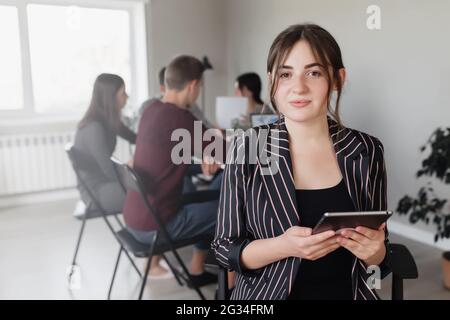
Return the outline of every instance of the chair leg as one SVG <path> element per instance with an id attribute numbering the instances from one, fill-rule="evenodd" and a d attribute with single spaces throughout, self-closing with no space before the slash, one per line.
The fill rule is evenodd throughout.
<path id="1" fill-rule="evenodd" d="M 142 300 L 142 298 L 145 287 L 147 280 L 148 274 L 150 269 L 151 263 L 152 258 L 155 244 L 157 243 L 158 237 L 158 232 L 155 232 L 152 239 L 151 244 L 149 247 L 148 254 L 148 259 L 144 275 L 142 279 L 142 282 L 139 294 L 138 300 Z"/>
<path id="2" fill-rule="evenodd" d="M 164 259 L 169 267 L 172 273 L 173 273 L 175 278 L 180 286 L 183 286 L 183 282 L 181 281 L 180 276 L 178 270 L 174 268 L 174 267 L 169 261 L 166 256 L 166 255 L 162 254 L 164 255 L 162 255 Z"/>
<path id="3" fill-rule="evenodd" d="M 227 295 L 228 289 L 228 272 L 225 268 L 219 267 L 218 284 L 217 296 L 217 300 L 227 300 L 228 298 L 228 293 Z"/>
<path id="4" fill-rule="evenodd" d="M 134 261 L 130 255 L 125 249 L 124 251 L 125 253 L 130 262 L 140 278 L 142 277 L 141 273 L 136 265 Z M 115 233 L 114 229 L 108 219 L 105 212 L 103 215 L 103 217 L 108 227 L 111 231 L 116 239 L 117 239 L 116 233 Z M 114 217 L 118 224 L 121 229 L 125 228 L 118 217 L 117 214 L 114 214 Z"/>
<path id="5" fill-rule="evenodd" d="M 110 300 L 111 296 L 112 289 L 118 267 L 122 251 L 124 250 L 122 246 L 121 246 L 119 250 L 119 251 L 116 262 L 113 274 L 110 285 L 108 293 L 107 299 Z"/>
<path id="6" fill-rule="evenodd" d="M 72 261 L 72 265 L 76 265 L 76 260 L 79 249 L 84 231 L 87 219 L 87 217 L 86 219 L 87 214 L 84 214 L 81 227 L 79 233 L 76 246 L 74 255 Z"/>
<path id="7" fill-rule="evenodd" d="M 83 217 L 82 224 L 79 233 L 73 258 L 72 259 L 72 263 L 69 267 L 67 276 L 68 284 L 69 289 L 72 289 L 72 278 L 79 268 L 77 268 L 77 257 L 82 238 L 87 220 L 86 215 L 87 217 L 86 213 Z"/>
<path id="8" fill-rule="evenodd" d="M 125 253 L 130 262 L 137 273 L 140 279 L 142 276 L 142 275 L 135 263 L 133 259 L 127 250 L 124 250 Z"/>
<path id="9" fill-rule="evenodd" d="M 145 270 L 144 276 L 143 276 L 140 290 L 138 300 L 142 300 L 142 298 L 145 287 L 147 280 L 148 274 L 150 269 L 151 261 L 152 257 L 153 245 L 151 247 L 149 256 Z"/>
<path id="10" fill-rule="evenodd" d="M 199 287 L 195 285 L 192 279 L 191 275 L 188 270 L 184 263 L 176 251 L 177 250 L 172 249 L 172 251 L 175 256 L 175 257 L 182 268 L 184 273 L 187 275 L 188 279 L 188 280 L 192 285 L 199 296 L 201 300 L 206 300 L 205 296 L 203 294 L 199 288 Z"/>
<path id="11" fill-rule="evenodd" d="M 392 300 L 402 300 L 404 299 L 403 294 L 403 279 L 396 277 L 398 276 L 393 275 L 392 282 Z"/>
<path id="12" fill-rule="evenodd" d="M 121 229 L 125 228 L 123 224 L 120 220 L 118 216 L 118 214 L 114 214 L 114 217 L 118 224 Z"/>

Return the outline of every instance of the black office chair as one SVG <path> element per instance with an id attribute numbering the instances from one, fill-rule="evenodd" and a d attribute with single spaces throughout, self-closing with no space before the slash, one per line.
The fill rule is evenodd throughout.
<path id="1" fill-rule="evenodd" d="M 113 157 L 111 158 L 119 180 L 124 187 L 128 190 L 133 190 L 139 193 L 143 202 L 150 213 L 153 220 L 157 223 L 158 229 L 153 232 L 153 239 L 150 245 L 144 244 L 138 241 L 124 228 L 117 232 L 117 236 L 121 245 L 118 255 L 108 294 L 108 299 L 110 299 L 115 278 L 121 255 L 123 251 L 131 253 L 136 257 L 147 257 L 148 260 L 143 277 L 138 299 L 141 300 L 143 295 L 148 274 L 150 267 L 150 263 L 152 255 L 160 255 L 168 252 L 172 252 L 176 260 L 183 270 L 180 272 L 173 267 L 164 256 L 179 285 L 183 285 L 182 280 L 194 289 L 202 300 L 206 300 L 199 287 L 195 285 L 186 266 L 178 254 L 177 249 L 191 245 L 206 239 L 213 240 L 206 236 L 199 236 L 181 240 L 172 240 L 160 218 L 156 209 L 147 199 L 148 192 L 140 177 L 136 171 Z M 182 204 L 196 203 L 210 201 L 218 199 L 220 194 L 218 190 L 207 190 L 183 195 Z"/>
<path id="2" fill-rule="evenodd" d="M 403 300 L 403 280 L 408 279 L 414 279 L 418 278 L 418 273 L 417 266 L 413 257 L 405 245 L 398 244 L 390 244 L 390 251 L 392 275 L 392 287 L 391 300 Z M 217 300 L 230 300 L 231 292 L 228 288 L 228 270 L 225 268 L 219 265 L 218 282 L 218 287 L 216 297 Z"/>
<path id="3" fill-rule="evenodd" d="M 417 266 L 414 259 L 412 255 L 405 245 L 397 244 L 390 244 L 391 258 L 392 280 L 392 295 L 391 293 L 392 300 L 403 300 L 404 296 L 403 285 L 403 279 L 418 279 L 418 271 Z"/>
<path id="4" fill-rule="evenodd" d="M 86 183 L 82 176 L 81 172 L 86 171 L 85 158 L 74 149 L 73 144 L 68 144 L 64 147 L 71 163 L 80 186 L 88 194 L 90 201 L 83 215 L 77 217 L 77 219 L 81 219 L 82 223 L 78 236 L 75 251 L 68 274 L 68 283 L 70 284 L 75 271 L 78 266 L 77 261 L 77 257 L 82 238 L 87 220 L 101 217 L 103 218 L 108 228 L 117 239 L 114 228 L 108 218 L 109 217 L 114 217 L 120 228 L 124 227 L 118 216 L 121 213 L 110 213 L 103 209 L 98 200 L 91 189 Z M 128 253 L 127 256 L 140 278 L 141 274 L 140 272 L 130 255 Z"/>

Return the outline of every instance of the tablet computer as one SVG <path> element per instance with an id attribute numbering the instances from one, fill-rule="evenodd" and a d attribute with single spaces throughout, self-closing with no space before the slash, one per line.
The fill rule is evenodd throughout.
<path id="1" fill-rule="evenodd" d="M 332 230 L 336 231 L 338 233 L 344 229 L 354 229 L 359 226 L 363 226 L 372 229 L 377 229 L 392 216 L 393 212 L 391 211 L 367 211 L 363 212 L 342 212 L 324 213 L 322 217 L 313 230 L 311 234 L 315 234 L 327 231 Z"/>
<path id="2" fill-rule="evenodd" d="M 251 113 L 250 116 L 251 127 L 255 127 L 263 125 L 267 125 L 276 122 L 279 118 L 280 117 L 276 114 L 269 114 L 255 113 Z"/>

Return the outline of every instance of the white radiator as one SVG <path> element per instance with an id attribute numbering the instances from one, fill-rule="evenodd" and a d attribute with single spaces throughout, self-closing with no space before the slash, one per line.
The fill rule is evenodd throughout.
<path id="1" fill-rule="evenodd" d="M 76 187 L 76 179 L 64 148 L 66 144 L 73 141 L 74 132 L 64 131 L 66 132 L 59 132 L 28 134 L 20 134 L 0 136 L 0 196 L 7 196 L 46 191 L 52 191 Z M 125 161 L 129 159 L 130 155 L 129 144 L 121 139 L 118 139 L 115 155 L 120 159 Z"/>

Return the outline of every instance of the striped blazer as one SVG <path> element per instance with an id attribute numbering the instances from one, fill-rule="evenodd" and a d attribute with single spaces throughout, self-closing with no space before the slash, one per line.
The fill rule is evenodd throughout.
<path id="1" fill-rule="evenodd" d="M 222 183 L 215 237 L 212 244 L 217 260 L 226 268 L 237 272 L 235 287 L 230 299 L 283 300 L 289 296 L 301 259 L 294 257 L 283 259 L 256 270 L 249 270 L 242 267 L 240 261 L 240 254 L 244 247 L 253 240 L 275 237 L 281 235 L 290 227 L 300 225 L 301 213 L 297 211 L 287 128 L 283 117 L 273 124 L 254 128 L 259 142 L 268 153 L 277 156 L 276 167 L 279 171 L 270 175 L 259 158 L 259 152 L 255 162 L 251 163 L 248 151 L 240 152 L 249 149 L 249 139 L 247 134 L 237 135 L 228 153 L 226 166 Z M 329 133 L 332 140 L 341 172 L 347 189 L 357 211 L 387 210 L 386 185 L 386 174 L 382 144 L 378 139 L 367 134 L 353 129 L 341 127 L 328 116 Z M 368 286 L 367 278 L 373 274 L 367 270 L 365 264 L 355 256 L 351 271 L 353 294 L 354 299 L 372 300 L 379 299 L 375 291 Z M 388 264 L 389 250 L 387 250 L 386 258 L 380 266 L 382 279 L 390 272 Z M 384 244 L 390 249 L 387 239 Z M 268 132 L 263 138 L 262 131 Z M 278 142 L 278 147 L 274 147 L 274 142 Z"/>

